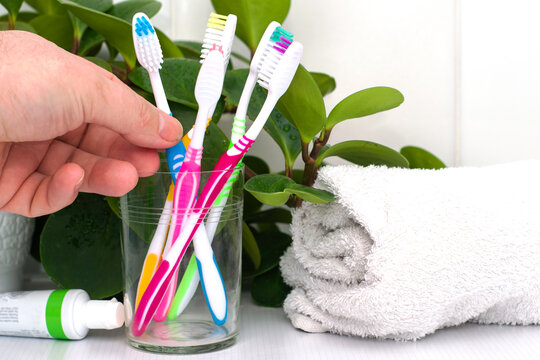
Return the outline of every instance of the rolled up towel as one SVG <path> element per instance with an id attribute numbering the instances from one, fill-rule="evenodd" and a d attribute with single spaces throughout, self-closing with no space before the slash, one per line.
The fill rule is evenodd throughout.
<path id="1" fill-rule="evenodd" d="M 307 331 L 324 331 L 361 336 L 400 339 L 418 339 L 440 328 L 471 321 L 502 324 L 540 324 L 540 161 L 525 161 L 515 163 L 478 168 L 452 168 L 437 170 L 417 170 L 381 167 L 329 166 L 321 169 L 315 186 L 335 193 L 337 201 L 327 204 L 305 204 L 293 214 L 292 231 L 293 243 L 281 260 L 281 269 L 285 281 L 293 287 L 283 306 L 294 326 Z"/>

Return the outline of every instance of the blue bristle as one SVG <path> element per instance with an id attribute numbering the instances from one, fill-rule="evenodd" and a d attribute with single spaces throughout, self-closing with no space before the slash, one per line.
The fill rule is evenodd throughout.
<path id="1" fill-rule="evenodd" d="M 136 19 L 136 29 L 137 35 L 142 36 L 143 36 L 142 32 L 145 35 L 149 35 L 150 31 L 152 33 L 154 32 L 151 26 L 145 18 L 140 17 Z"/>
<path id="2" fill-rule="evenodd" d="M 144 18 L 142 18 L 144 22 L 147 26 L 148 29 L 152 34 L 155 33 L 154 29 L 153 27 L 147 19 L 143 17 Z"/>

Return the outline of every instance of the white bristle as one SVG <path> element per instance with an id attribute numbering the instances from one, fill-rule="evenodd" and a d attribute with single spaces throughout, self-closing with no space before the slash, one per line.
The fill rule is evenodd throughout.
<path id="1" fill-rule="evenodd" d="M 266 89 L 270 88 L 269 87 L 269 83 L 272 77 L 275 70 L 284 54 L 283 54 L 274 48 L 272 43 L 268 43 L 261 58 L 261 60 L 258 66 L 258 81 L 259 85 Z"/>
<path id="2" fill-rule="evenodd" d="M 163 55 L 159 40 L 155 32 L 147 34 L 143 34 L 142 36 L 137 35 L 135 30 L 133 34 L 134 38 L 134 44 L 137 57 L 142 67 L 144 67 L 147 71 L 152 72 L 159 71 L 163 62 Z"/>
<path id="3" fill-rule="evenodd" d="M 219 48 L 223 51 L 225 68 L 228 64 L 232 48 L 232 40 L 233 42 L 236 26 L 237 17 L 231 14 L 227 16 L 225 25 L 223 30 L 218 29 L 211 27 L 207 27 L 206 29 L 201 51 L 200 62 L 203 63 L 209 52 L 213 47 Z M 211 23 L 211 19 L 214 18 L 223 21 L 217 14 L 211 14 L 210 16 L 209 23 Z"/>

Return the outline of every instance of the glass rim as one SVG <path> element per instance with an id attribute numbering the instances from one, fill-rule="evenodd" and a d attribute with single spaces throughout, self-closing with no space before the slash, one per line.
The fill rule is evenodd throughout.
<path id="1" fill-rule="evenodd" d="M 137 171 L 139 177 L 148 177 L 156 175 L 165 175 L 172 176 L 173 172 L 169 171 L 162 171 L 161 172 L 159 167 L 157 171 Z M 192 173 L 209 174 L 216 173 L 231 172 L 231 170 L 202 170 L 198 171 L 186 171 L 186 173 Z M 240 170 L 244 170 L 245 166 L 242 162 L 240 165 Z M 161 161 L 161 164 L 166 164 L 166 161 Z M 232 171 L 233 171 L 237 168 L 235 167 Z"/>

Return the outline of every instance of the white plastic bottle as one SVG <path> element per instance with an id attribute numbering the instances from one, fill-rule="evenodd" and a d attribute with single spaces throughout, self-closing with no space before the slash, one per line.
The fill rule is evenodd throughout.
<path id="1" fill-rule="evenodd" d="M 123 305 L 115 299 L 109 300 L 91 300 L 85 290 L 44 290 L 42 291 L 25 291 L 0 294 L 0 335 L 52 338 L 77 340 L 85 337 L 90 329 L 113 329 L 122 326 L 124 322 L 124 312 Z"/>

